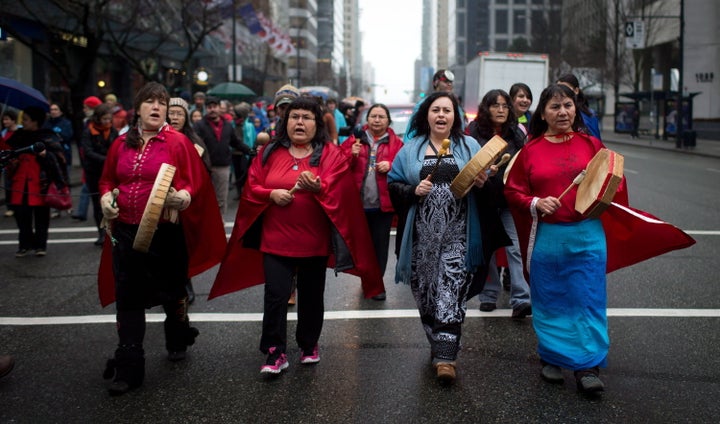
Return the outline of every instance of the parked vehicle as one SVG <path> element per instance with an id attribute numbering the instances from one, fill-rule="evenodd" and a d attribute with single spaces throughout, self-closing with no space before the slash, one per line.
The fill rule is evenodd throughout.
<path id="1" fill-rule="evenodd" d="M 509 53 L 497 53 L 483 52 L 466 64 L 465 71 L 463 105 L 468 121 L 474 119 L 477 114 L 478 106 L 483 97 L 489 90 L 498 89 L 508 91 L 513 84 L 519 82 L 527 84 L 536 98 L 548 84 L 549 72 L 549 59 L 547 55 L 543 54 Z"/>

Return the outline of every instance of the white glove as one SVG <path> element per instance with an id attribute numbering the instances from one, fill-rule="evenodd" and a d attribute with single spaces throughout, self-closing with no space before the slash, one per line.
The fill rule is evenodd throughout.
<path id="1" fill-rule="evenodd" d="M 188 191 L 183 189 L 178 191 L 171 187 L 168 191 L 165 203 L 165 208 L 181 211 L 186 209 L 190 205 L 191 201 L 191 196 Z"/>
<path id="2" fill-rule="evenodd" d="M 117 206 L 113 206 L 113 202 L 115 201 L 115 197 L 112 192 L 108 192 L 102 196 L 100 202 L 103 215 L 106 220 L 111 220 L 117 218 L 119 214 L 119 209 Z"/>

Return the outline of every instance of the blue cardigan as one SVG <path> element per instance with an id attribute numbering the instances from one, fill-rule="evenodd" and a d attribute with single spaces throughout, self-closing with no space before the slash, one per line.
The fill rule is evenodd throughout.
<path id="1" fill-rule="evenodd" d="M 388 176 L 388 183 L 399 182 L 414 186 L 420 184 L 420 174 L 429 140 L 424 136 L 417 136 L 408 141 L 400 150 L 394 160 Z M 465 254 L 465 265 L 468 272 L 474 273 L 483 262 L 483 255 L 480 220 L 475 195 L 472 190 L 464 198 L 467 203 L 467 250 Z M 411 266 L 414 224 L 417 207 L 417 202 L 413 202 L 409 209 L 402 238 L 402 242 L 396 268 L 395 279 L 396 283 L 403 282 L 409 285 L 411 276 Z M 461 169 L 480 149 L 479 143 L 474 138 L 464 135 L 462 139 L 452 139 L 451 144 L 451 151 L 456 162 Z"/>

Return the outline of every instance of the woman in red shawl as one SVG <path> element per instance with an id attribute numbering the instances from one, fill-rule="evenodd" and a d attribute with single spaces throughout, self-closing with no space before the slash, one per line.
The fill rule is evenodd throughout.
<path id="1" fill-rule="evenodd" d="M 366 298 L 383 293 L 384 288 L 357 189 L 349 174 L 348 159 L 339 147 L 330 141 L 322 117 L 321 105 L 313 99 L 303 97 L 291 102 L 282 121 L 277 139 L 261 149 L 251 165 L 238 209 L 235 224 L 228 248 L 209 298 L 265 282 L 264 310 L 260 351 L 268 356 L 261 368 L 261 373 L 278 374 L 287 367 L 287 311 L 293 279 L 296 278 L 299 300 L 296 340 L 301 350 L 299 363 L 310 364 L 320 362 L 318 343 L 323 324 L 326 266 L 334 264 L 335 270 L 349 272 L 360 276 Z"/>
<path id="2" fill-rule="evenodd" d="M 108 152 L 99 186 L 103 214 L 106 220 L 112 221 L 112 243 L 106 238 L 99 274 L 100 295 L 103 306 L 115 300 L 117 312 L 117 329 L 119 342 L 113 359 L 108 361 L 105 378 L 114 378 L 109 390 L 111 395 L 120 395 L 141 385 L 144 378 L 144 359 L 145 309 L 162 304 L 166 317 L 164 325 L 168 359 L 173 362 L 185 359 L 187 346 L 192 345 L 199 332 L 190 326 L 187 310 L 187 293 L 184 287 L 188 277 L 206 270 L 219 262 L 225 245 L 225 231 L 208 173 L 191 141 L 166 123 L 169 95 L 164 87 L 157 83 L 148 83 L 137 93 L 134 103 L 136 114 L 131 129 L 112 144 Z M 165 162 L 176 168 L 164 207 L 164 211 L 147 252 L 134 250 L 133 243 L 160 168 Z M 116 198 L 112 191 L 117 188 L 119 192 Z"/>

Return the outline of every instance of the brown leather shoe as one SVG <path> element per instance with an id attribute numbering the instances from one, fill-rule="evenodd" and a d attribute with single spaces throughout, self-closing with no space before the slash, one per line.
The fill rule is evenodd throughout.
<path id="1" fill-rule="evenodd" d="M 0 378 L 4 377 L 11 372 L 14 366 L 14 357 L 7 355 L 0 355 Z"/>
<path id="2" fill-rule="evenodd" d="M 435 365 L 437 374 L 437 378 L 442 382 L 448 383 L 452 383 L 456 378 L 456 374 L 455 363 L 442 362 Z"/>

